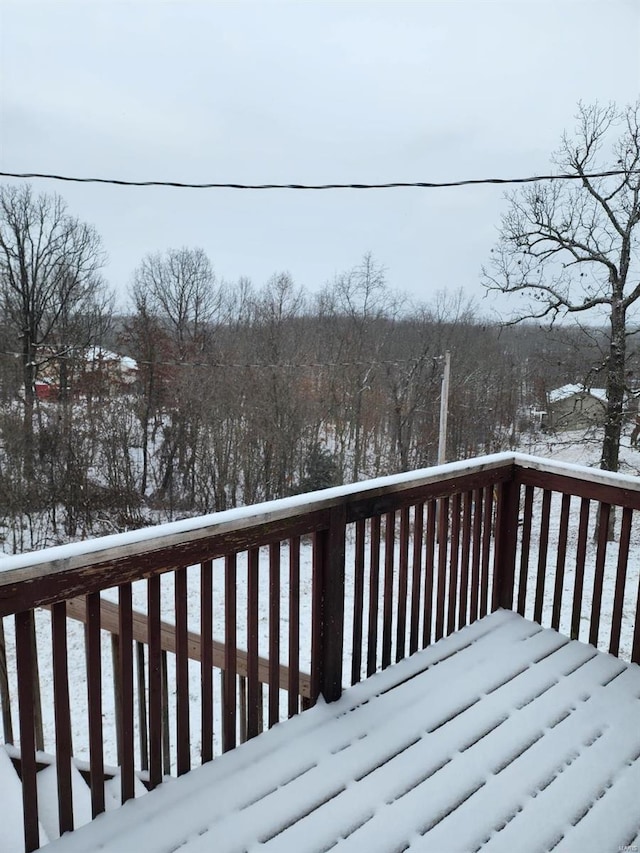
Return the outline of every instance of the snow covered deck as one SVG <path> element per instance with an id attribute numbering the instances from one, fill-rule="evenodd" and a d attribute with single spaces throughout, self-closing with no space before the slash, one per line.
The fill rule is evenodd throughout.
<path id="1" fill-rule="evenodd" d="M 640 846 L 640 668 L 501 609 L 348 690 L 334 704 L 320 704 L 233 751 L 66 836 L 46 848 L 52 853 L 144 851 L 148 853 L 269 850 L 296 853 L 334 849 L 360 851 L 544 851 L 616 851 Z"/>

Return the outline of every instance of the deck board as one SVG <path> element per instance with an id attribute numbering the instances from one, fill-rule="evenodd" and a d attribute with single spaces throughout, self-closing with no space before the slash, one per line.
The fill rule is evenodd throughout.
<path id="1" fill-rule="evenodd" d="M 640 841 L 640 808 L 637 797 L 640 768 L 640 669 L 505 611 L 498 611 L 347 691 L 336 704 L 319 706 L 278 726 L 240 748 L 52 844 L 50 853 L 73 853 L 88 849 L 194 853 L 245 851 L 381 851 L 524 851 L 617 849 Z"/>

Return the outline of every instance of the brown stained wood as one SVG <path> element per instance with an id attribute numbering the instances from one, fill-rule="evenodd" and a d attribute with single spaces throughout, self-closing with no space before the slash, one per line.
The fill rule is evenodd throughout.
<path id="1" fill-rule="evenodd" d="M 299 669 L 300 647 L 300 537 L 295 537 L 289 541 L 289 636 L 288 640 L 289 648 L 288 714 L 289 718 L 298 713 L 299 705 Z"/>
<path id="2" fill-rule="evenodd" d="M 393 589 L 394 574 L 395 526 L 395 511 L 385 514 L 385 549 L 384 572 L 382 656 L 382 669 L 388 667 L 391 663 Z"/>
<path id="3" fill-rule="evenodd" d="M 123 804 L 135 796 L 134 747 L 134 700 L 133 677 L 132 595 L 132 589 L 130 584 L 125 584 L 119 587 L 119 649 L 120 695 L 121 702 L 120 709 L 121 752 L 121 800 Z"/>
<path id="4" fill-rule="evenodd" d="M 4 620 L 0 616 L 0 703 L 2 711 L 3 731 L 5 744 L 13 744 L 14 740 L 11 710 L 11 702 L 7 668 L 6 645 L 4 627 Z"/>
<path id="5" fill-rule="evenodd" d="M 522 536 L 521 541 L 521 552 L 517 608 L 517 612 L 524 617 L 526 608 L 526 601 L 528 582 L 530 547 L 533 510 L 534 487 L 528 484 L 525 488 L 524 511 Z"/>
<path id="6" fill-rule="evenodd" d="M 161 638 L 160 616 L 161 612 L 161 579 L 159 575 L 148 579 L 147 585 L 148 633 L 149 708 L 149 780 L 150 788 L 155 788 L 162 780 L 162 681 Z"/>
<path id="7" fill-rule="evenodd" d="M 554 596 L 552 614 L 552 628 L 558 631 L 560 624 L 560 619 L 562 607 L 563 590 L 566 560 L 566 552 L 568 536 L 569 517 L 571 496 L 564 493 L 562 497 L 556 565 Z"/>
<path id="8" fill-rule="evenodd" d="M 401 508 L 400 515 L 399 571 L 398 580 L 397 622 L 396 641 L 396 662 L 402 660 L 405 656 L 408 583 L 409 534 L 409 506 Z"/>
<path id="9" fill-rule="evenodd" d="M 355 685 L 361 678 L 362 654 L 363 622 L 364 578 L 365 524 L 365 520 L 359 520 L 356 525 L 354 572 L 353 615 L 351 685 Z"/>
<path id="10" fill-rule="evenodd" d="M 33 610 L 15 614 L 16 663 L 18 688 L 20 748 L 21 752 L 21 772 L 25 850 L 29 853 L 39 848 L 38 801 L 36 779 L 36 747 L 33 712 L 35 696 L 34 691 L 34 660 L 32 640 L 34 621 Z"/>
<path id="11" fill-rule="evenodd" d="M 279 678 L 280 656 L 280 604 L 281 586 L 280 582 L 281 558 L 280 543 L 272 543 L 269 547 L 269 660 L 270 664 L 268 714 L 268 723 L 270 728 L 279 721 Z"/>
<path id="12" fill-rule="evenodd" d="M 237 620 L 236 615 L 237 559 L 235 554 L 225 557 L 225 667 L 223 675 L 223 704 L 222 747 L 224 753 L 236 747 L 236 642 Z"/>
<path id="13" fill-rule="evenodd" d="M 518 482 L 543 488 L 556 492 L 564 493 L 610 505 L 626 506 L 632 509 L 640 509 L 640 491 L 627 488 L 621 485 L 612 485 L 600 483 L 546 471 L 538 471 L 534 469 L 520 467 L 516 465 L 516 477 Z"/>
<path id="14" fill-rule="evenodd" d="M 450 549 L 447 624 L 446 632 L 448 636 L 456 630 L 456 608 L 458 589 L 459 554 L 460 548 L 461 503 L 462 497 L 460 494 L 453 495 L 452 508 L 452 520 Z"/>
<path id="15" fill-rule="evenodd" d="M 99 598 L 104 631 L 118 635 L 118 605 L 103 598 Z M 133 639 L 144 643 L 148 643 L 147 615 L 134 610 L 132 614 L 133 618 Z M 161 622 L 161 646 L 163 650 L 175 654 L 176 649 L 175 626 L 166 622 Z M 201 638 L 199 634 L 188 632 L 187 637 L 188 659 L 201 662 Z M 225 644 L 218 641 L 211 641 L 213 666 L 225 670 Z M 67 600 L 68 617 L 85 622 L 84 609 L 80 599 Z M 259 658 L 259 680 L 263 683 L 269 683 L 269 663 L 267 658 Z M 237 671 L 239 675 L 247 675 L 247 653 L 237 649 Z M 310 696 L 310 678 L 308 674 L 300 673 L 300 696 Z M 288 679 L 288 667 L 280 666 L 280 689 L 287 689 Z"/>
<path id="16" fill-rule="evenodd" d="M 138 724 L 140 756 L 140 763 L 142 771 L 149 771 L 149 765 L 148 730 L 147 705 L 146 669 L 145 654 L 145 647 L 143 643 L 135 642 L 136 656 L 136 671 L 138 703 Z"/>
<path id="17" fill-rule="evenodd" d="M 204 764 L 213 759 L 213 725 L 214 715 L 213 692 L 213 656 L 212 651 L 213 623 L 213 572 L 212 561 L 208 560 L 202 563 L 200 569 L 200 610 L 201 666 L 200 670 L 201 678 L 201 731 L 202 735 L 201 752 L 201 759 Z"/>
<path id="18" fill-rule="evenodd" d="M 612 613 L 612 620 L 609 651 L 610 654 L 617 656 L 619 651 L 621 627 L 623 615 L 624 595 L 626 581 L 633 510 L 625 508 L 623 512 L 619 544 L 614 599 Z"/>
<path id="19" fill-rule="evenodd" d="M 473 493 L 473 506 L 474 510 L 473 517 L 472 556 L 471 579 L 470 612 L 469 622 L 472 623 L 478 619 L 479 609 L 480 576 L 481 554 L 482 515 L 483 497 L 483 491 L 477 488 Z"/>
<path id="20" fill-rule="evenodd" d="M 542 500 L 541 521 L 538 552 L 538 561 L 536 587 L 533 618 L 535 622 L 541 623 L 544 598 L 545 583 L 547 571 L 547 562 L 549 531 L 551 496 L 551 492 L 548 490 L 544 490 Z"/>
<path id="21" fill-rule="evenodd" d="M 458 626 L 460 628 L 467 626 L 468 591 L 469 583 L 469 567 L 471 546 L 472 492 L 466 491 L 463 498 L 462 541 L 462 549 L 460 571 L 460 584 Z"/>
<path id="22" fill-rule="evenodd" d="M 427 506 L 427 522 L 425 536 L 426 555 L 425 564 L 424 593 L 423 599 L 424 608 L 422 647 L 426 648 L 432 641 L 433 601 L 434 571 L 434 553 L 436 538 L 436 501 L 430 501 Z"/>
<path id="23" fill-rule="evenodd" d="M 86 596 L 84 619 L 86 626 L 85 636 L 86 648 L 88 704 L 88 719 L 90 766 L 90 783 L 92 810 L 92 818 L 105 811 L 104 781 L 103 729 L 102 724 L 102 687 L 101 626 L 100 596 L 97 592 Z M 70 603 L 67 603 L 67 615 L 70 615 Z M 82 604 L 78 599 L 77 604 Z"/>
<path id="24" fill-rule="evenodd" d="M 579 639 L 580 624 L 583 592 L 588 530 L 590 501 L 584 497 L 581 501 L 580 517 L 578 533 L 573 601 L 571 627 L 571 639 Z"/>
<path id="25" fill-rule="evenodd" d="M 61 835 L 74 829 L 73 814 L 71 770 L 72 744 L 69 693 L 67 637 L 66 603 L 53 605 L 51 618 L 52 628 L 53 688 L 55 724 L 55 746 L 57 781 L 59 831 Z"/>
<path id="26" fill-rule="evenodd" d="M 438 551 L 437 574 L 436 606 L 435 639 L 437 641 L 444 636 L 445 601 L 447 573 L 447 557 L 449 530 L 449 497 L 444 497 L 438 503 Z"/>
<path id="27" fill-rule="evenodd" d="M 493 573 L 492 610 L 499 608 L 513 609 L 519 512 L 520 506 L 520 486 L 514 481 L 500 484 L 498 489 Z"/>
<path id="28" fill-rule="evenodd" d="M 383 486 L 374 497 L 366 493 L 361 497 L 357 495 L 350 497 L 347 509 L 347 523 L 351 523 L 360 518 L 369 518 L 378 515 L 383 516 L 390 512 L 396 512 L 407 506 L 442 498 L 446 498 L 463 491 L 488 488 L 512 479 L 514 475 L 514 467 L 511 461 L 491 468 L 456 475 L 448 474 L 443 478 L 417 485 L 406 484 L 403 488 L 390 488 L 385 493 Z"/>
<path id="29" fill-rule="evenodd" d="M 338 701 L 342 693 L 343 649 L 344 641 L 345 554 L 346 546 L 346 512 L 344 506 L 337 506 L 331 510 L 323 593 L 322 622 L 322 694 L 326 702 Z"/>
<path id="30" fill-rule="evenodd" d="M 591 602 L 591 614 L 589 638 L 589 643 L 597 647 L 600 621 L 607 543 L 611 508 L 609 504 L 601 503 L 598 522 L 597 548 L 593 592 Z"/>
<path id="31" fill-rule="evenodd" d="M 492 535 L 493 503 L 494 489 L 493 485 L 485 488 L 482 533 L 482 554 L 480 588 L 480 610 L 479 614 L 481 618 L 487 615 L 488 611 L 489 591 L 489 574 L 490 550 Z"/>
<path id="32" fill-rule="evenodd" d="M 174 580 L 175 599 L 174 604 L 175 611 L 176 665 L 176 731 L 177 775 L 182 775 L 190 771 L 190 728 L 189 693 L 187 599 L 188 601 L 187 567 L 176 569 Z"/>
<path id="33" fill-rule="evenodd" d="M 414 509 L 414 520 L 412 562 L 412 582 L 409 651 L 410 655 L 418 651 L 419 635 L 420 602 L 421 590 L 422 560 L 424 518 L 424 503 L 418 503 Z"/>
<path id="34" fill-rule="evenodd" d="M 255 548 L 249 551 L 247 555 L 247 695 L 248 706 L 247 711 L 247 735 L 249 739 L 255 737 L 260 731 L 262 711 L 262 690 L 258 675 L 258 631 L 259 609 L 259 550 Z"/>
<path id="35" fill-rule="evenodd" d="M 367 649 L 367 678 L 377 671 L 377 650 L 379 598 L 379 589 L 381 525 L 380 517 L 376 516 L 370 521 L 370 557 L 369 590 L 368 626 Z"/>
<path id="36" fill-rule="evenodd" d="M 176 566 L 196 565 L 207 559 L 215 559 L 253 547 L 262 546 L 298 535 L 308 535 L 328 526 L 329 510 L 324 510 L 263 523 L 253 523 L 248 527 L 208 536 L 202 536 L 194 541 L 175 542 L 164 547 L 156 540 L 127 548 L 113 549 L 103 553 L 89 554 L 36 566 L 0 573 L 0 615 L 10 615 L 23 609 L 42 606 L 111 588 L 149 576 L 175 570 Z"/>

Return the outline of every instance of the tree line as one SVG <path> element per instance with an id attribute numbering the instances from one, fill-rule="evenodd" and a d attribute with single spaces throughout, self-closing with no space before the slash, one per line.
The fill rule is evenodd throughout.
<path id="1" fill-rule="evenodd" d="M 449 460 L 518 446 L 521 431 L 531 427 L 528 411 L 544 406 L 547 391 L 568 382 L 605 387 L 608 398 L 601 466 L 616 470 L 628 391 L 638 389 L 635 308 L 639 301 L 637 226 L 640 222 L 640 105 L 625 109 L 580 106 L 576 137 L 565 136 L 556 163 L 579 181 L 528 185 L 509 196 L 498 244 L 483 278 L 486 288 L 528 299 L 515 325 L 490 322 L 462 292 L 438 294 L 429 304 L 410 300 L 389 286 L 384 268 L 370 252 L 313 294 L 282 271 L 260 285 L 220 280 L 203 249 L 185 247 L 147 255 L 132 274 L 126 312 L 115 313 L 115 300 L 101 273 L 105 259 L 100 237 L 92 227 L 72 216 L 60 195 L 36 194 L 29 184 L 0 186 L 0 536 L 5 550 L 16 551 L 188 514 L 207 512 L 432 464 L 437 460 L 443 354 L 451 352 L 452 362 L 447 443 Z M 133 358 L 138 366 L 125 384 L 114 365 L 87 356 L 96 347 Z M 589 177 L 603 153 L 616 158 L 617 174 L 600 178 Z M 557 322 L 589 313 L 591 324 Z M 44 396 L 37 391 L 46 380 L 55 393 Z"/>

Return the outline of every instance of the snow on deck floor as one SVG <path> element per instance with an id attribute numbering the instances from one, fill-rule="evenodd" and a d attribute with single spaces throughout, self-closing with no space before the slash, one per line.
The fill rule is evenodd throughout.
<path id="1" fill-rule="evenodd" d="M 615 851 L 640 842 L 640 669 L 534 624 L 509 611 L 500 611 L 348 690 L 336 704 L 320 705 L 212 762 L 47 846 L 47 853 L 132 850 L 137 853 L 269 851 L 300 853 L 315 851 L 492 851 Z"/>

